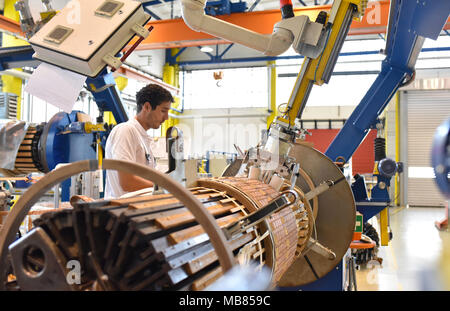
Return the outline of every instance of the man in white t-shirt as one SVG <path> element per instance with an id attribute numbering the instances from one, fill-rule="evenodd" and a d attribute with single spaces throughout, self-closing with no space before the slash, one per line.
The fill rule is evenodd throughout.
<path id="1" fill-rule="evenodd" d="M 146 133 L 150 129 L 158 129 L 163 122 L 168 119 L 168 114 L 171 104 L 174 100 L 170 92 L 156 84 L 149 84 L 140 90 L 136 95 L 137 109 L 137 115 L 128 121 L 115 126 L 109 135 L 106 145 L 105 158 L 110 159 L 130 161 L 136 163 L 146 165 L 152 168 L 155 168 L 155 161 L 150 146 L 152 138 Z M 104 198 L 117 198 L 129 192 L 132 192 L 146 188 L 153 187 L 153 183 L 137 176 L 122 172 L 113 170 L 107 170 L 106 177 L 105 193 Z"/>

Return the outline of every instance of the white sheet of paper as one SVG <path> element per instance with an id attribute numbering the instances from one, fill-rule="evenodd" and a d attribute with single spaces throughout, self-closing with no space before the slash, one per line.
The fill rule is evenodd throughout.
<path id="1" fill-rule="evenodd" d="M 88 77 L 45 63 L 41 63 L 33 73 L 28 82 L 24 90 L 24 91 L 45 101 L 59 108 L 68 113 L 70 113 L 87 78 Z"/>

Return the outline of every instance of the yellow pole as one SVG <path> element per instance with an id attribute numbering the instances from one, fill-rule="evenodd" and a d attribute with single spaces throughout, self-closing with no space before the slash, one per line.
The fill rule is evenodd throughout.
<path id="1" fill-rule="evenodd" d="M 175 82 L 174 86 L 178 88 L 180 88 L 179 77 L 179 65 L 177 64 L 175 65 L 174 66 L 174 76 Z M 178 98 L 175 98 L 175 102 L 173 103 L 173 107 L 179 110 L 180 104 L 180 98 L 176 97 Z M 179 123 L 179 119 L 172 119 L 173 121 L 173 125 L 175 125 Z M 175 112 L 175 114 L 180 114 L 177 112 Z"/>
<path id="2" fill-rule="evenodd" d="M 395 159 L 397 163 L 400 161 L 400 107 L 399 92 L 397 91 L 395 95 L 395 139 L 396 143 L 395 150 L 395 155 L 396 153 Z M 394 187 L 394 203 L 397 207 L 398 206 L 400 205 L 399 194 L 400 190 L 400 186 L 398 176 L 398 172 L 395 176 Z"/>
<path id="3" fill-rule="evenodd" d="M 180 87 L 179 82 L 179 69 L 178 65 L 171 65 L 168 63 L 166 63 L 163 68 L 163 82 L 169 84 L 178 88 Z M 168 128 L 177 124 L 179 120 L 172 118 L 168 117 L 170 118 L 162 124 L 161 129 L 161 136 L 164 137 Z M 180 103 L 180 99 L 175 97 L 175 101 L 172 105 L 173 108 L 178 108 Z M 178 53 L 178 49 L 171 49 L 172 57 Z M 178 114 L 177 112 L 171 111 L 171 113 Z"/>
<path id="4" fill-rule="evenodd" d="M 270 61 L 269 60 L 268 65 L 270 68 L 270 110 L 272 111 L 270 116 L 268 117 L 267 122 L 267 128 L 269 128 L 272 123 L 277 116 L 276 95 L 276 79 L 277 77 L 276 72 L 275 61 Z"/>
<path id="5" fill-rule="evenodd" d="M 306 103 L 304 100 L 308 93 L 310 86 L 315 84 L 320 86 L 324 83 L 324 79 L 323 75 L 329 61 L 332 57 L 336 42 L 340 39 L 338 35 L 342 26 L 346 20 L 347 15 L 353 7 L 353 5 L 357 5 L 360 10 L 362 6 L 362 0 L 343 0 L 334 2 L 338 5 L 337 12 L 335 16 L 334 22 L 327 36 L 327 43 L 320 57 L 315 59 L 305 58 L 302 65 L 299 75 L 297 77 L 298 89 L 293 89 L 289 100 L 292 104 L 292 106 L 288 112 L 282 117 L 278 118 L 278 120 L 291 126 L 295 126 L 295 121 L 302 108 Z"/>
<path id="6" fill-rule="evenodd" d="M 389 206 L 388 206 L 380 212 L 380 242 L 381 246 L 387 246 L 389 242 Z M 384 130 L 385 145 L 387 148 L 388 140 L 388 122 L 386 121 Z M 374 174 L 379 174 L 378 167 L 378 163 L 380 162 L 376 162 L 375 165 Z M 390 110 L 390 106 L 383 114 L 385 120 L 389 119 L 388 118 L 388 115 L 387 110 Z"/>
<path id="7" fill-rule="evenodd" d="M 119 90 L 122 91 L 125 89 L 128 84 L 128 78 L 122 76 L 118 76 L 114 79 L 116 83 Z"/>
<path id="8" fill-rule="evenodd" d="M 97 142 L 97 151 L 98 161 L 99 167 L 102 167 L 103 158 L 104 158 L 103 154 L 103 150 L 101 144 L 101 140 L 99 136 L 98 135 Z"/>
<path id="9" fill-rule="evenodd" d="M 173 85 L 174 81 L 174 66 L 169 65 L 169 63 L 166 63 L 163 68 L 163 82 L 165 82 L 171 85 Z M 169 117 L 169 119 L 164 122 L 161 127 L 161 137 L 165 137 L 167 129 L 172 126 L 172 121 L 173 119 Z"/>
<path id="10" fill-rule="evenodd" d="M 119 91 L 123 91 L 128 84 L 128 78 L 121 76 L 117 76 L 115 79 L 116 84 L 119 90 Z M 109 124 L 117 124 L 117 123 L 112 112 L 110 111 L 105 111 L 103 114 L 104 122 L 108 123 Z M 92 84 L 91 87 L 93 86 Z"/>
<path id="11" fill-rule="evenodd" d="M 388 208 L 390 207 L 387 207 L 381 211 L 380 214 L 380 230 L 381 240 L 380 242 L 381 246 L 387 246 L 389 242 L 388 223 Z"/>
<path id="12" fill-rule="evenodd" d="M 21 106 L 22 84 L 22 79 L 12 76 L 4 75 L 0 78 L 2 79 L 3 87 L 2 91 L 6 93 L 12 93 L 18 95 L 17 102 L 17 113 L 16 118 L 20 120 L 21 118 Z M 12 19 L 16 21 L 20 21 L 19 13 L 15 10 L 14 5 L 17 0 L 5 0 L 4 5 L 4 16 L 8 18 Z M 9 35 L 3 34 L 2 47 L 9 47 L 29 45 L 26 41 L 21 40 Z M 20 68 L 16 70 L 21 70 Z"/>

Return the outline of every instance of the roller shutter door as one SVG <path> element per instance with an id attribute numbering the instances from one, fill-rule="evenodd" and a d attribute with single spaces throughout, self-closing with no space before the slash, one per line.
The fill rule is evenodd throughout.
<path id="1" fill-rule="evenodd" d="M 431 165 L 431 153 L 433 137 L 437 127 L 450 116 L 450 90 L 414 90 L 402 92 L 401 104 L 407 104 L 407 165 L 408 172 L 407 187 L 407 203 L 411 206 L 441 206 L 445 204 L 446 199 L 440 192 L 435 183 L 434 172 Z"/>

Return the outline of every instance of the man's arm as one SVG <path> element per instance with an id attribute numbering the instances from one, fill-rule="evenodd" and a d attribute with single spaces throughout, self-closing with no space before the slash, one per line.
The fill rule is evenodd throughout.
<path id="1" fill-rule="evenodd" d="M 153 187 L 154 185 L 152 182 L 138 176 L 118 171 L 118 176 L 120 185 L 124 191 L 131 192 L 132 192 L 146 188 Z"/>

